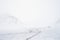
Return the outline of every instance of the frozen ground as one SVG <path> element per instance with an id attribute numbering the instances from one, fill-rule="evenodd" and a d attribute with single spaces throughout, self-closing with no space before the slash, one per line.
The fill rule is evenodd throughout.
<path id="1" fill-rule="evenodd" d="M 0 34 L 0 40 L 60 40 L 60 35 L 55 33 L 59 33 L 57 31 L 52 28 L 53 29 L 49 28 L 33 28 L 31 29 L 26 29 L 25 31 L 15 32 L 4 32 L 6 33 L 2 32 Z"/>
<path id="2" fill-rule="evenodd" d="M 1 21 L 0 19 L 0 40 L 60 40 L 60 35 L 59 28 L 60 30 L 60 25 L 59 21 L 56 23 L 54 24 L 56 25 L 44 27 L 37 27 L 37 26 L 33 28 L 29 28 L 31 27 L 27 28 L 26 29 L 27 25 L 23 24 L 20 23 L 20 25 L 17 21 L 17 19 L 12 16 L 6 16 L 8 15 L 4 16 L 2 16 L 4 17 L 0 16 Z"/>
<path id="3" fill-rule="evenodd" d="M 24 31 L 26 32 L 22 32 L 18 33 L 19 32 L 14 33 L 16 32 L 12 33 L 13 32 L 7 33 L 1 33 L 0 36 L 0 40 L 53 40 L 52 36 L 48 36 L 50 35 L 46 34 L 46 31 L 38 30 L 37 31 L 38 27 L 37 29 L 35 28 L 31 30 L 26 31 L 28 30 Z"/>

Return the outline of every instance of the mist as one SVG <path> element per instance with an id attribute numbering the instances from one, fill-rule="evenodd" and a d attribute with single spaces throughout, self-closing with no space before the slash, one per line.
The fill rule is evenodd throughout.
<path id="1" fill-rule="evenodd" d="M 60 40 L 60 31 L 59 33 L 60 27 L 60 10 L 59 12 L 60 8 L 60 0 L 0 0 L 0 39 L 2 40 L 6 40 L 4 39 L 9 40 L 7 39 L 11 40 L 9 39 L 18 40 L 24 39 L 25 40 L 24 38 L 28 37 L 28 39 L 33 38 L 33 40 L 39 40 L 37 39 L 42 40 Z M 41 31 L 41 33 L 38 33 L 41 35 L 36 35 L 38 36 L 34 35 L 32 35 L 38 32 Z M 24 32 L 22 35 L 19 33 Z M 26 32 L 28 33 L 25 33 Z M 30 35 L 32 36 L 29 36 Z M 37 37 L 34 37 L 35 36 Z M 20 38 L 21 37 L 23 38 Z"/>
<path id="2" fill-rule="evenodd" d="M 58 13 L 60 13 L 59 10 L 60 9 L 59 6 L 60 8 L 59 4 L 59 0 L 58 1 L 56 0 L 57 1 L 53 0 L 0 0 L 1 5 L 0 3 L 1 7 L 0 5 L 0 14 L 5 13 L 11 14 L 12 15 L 16 17 L 23 23 L 27 25 L 32 25 L 37 26 L 38 25 L 42 27 L 44 26 L 53 25 L 58 19 L 60 14 Z"/>

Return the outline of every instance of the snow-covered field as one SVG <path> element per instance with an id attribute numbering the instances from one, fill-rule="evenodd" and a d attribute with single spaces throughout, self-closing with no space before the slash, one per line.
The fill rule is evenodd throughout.
<path id="1" fill-rule="evenodd" d="M 19 21 L 17 20 L 18 19 L 12 16 L 10 16 L 4 15 L 6 16 L 2 15 L 4 16 L 0 16 L 0 20 L 1 18 L 0 23 L 0 40 L 60 40 L 60 31 L 59 33 L 60 27 L 60 21 L 58 20 L 55 24 L 51 26 L 41 27 L 39 26 L 31 27 L 28 25 L 22 24 L 24 23 L 19 23 Z"/>
<path id="2" fill-rule="evenodd" d="M 41 30 L 42 29 L 36 30 L 39 28 L 35 28 L 31 30 L 32 29 L 30 29 L 23 32 L 19 31 L 21 32 L 4 32 L 6 33 L 2 32 L 0 34 L 0 40 L 60 40 L 59 38 L 60 38 L 59 34 L 56 34 L 54 31 L 56 30 L 52 30 L 50 27 L 49 30 L 43 30 L 45 29 Z"/>
<path id="3" fill-rule="evenodd" d="M 26 29 L 24 28 L 22 29 L 20 28 L 20 29 L 13 25 L 13 26 L 12 25 L 10 26 L 8 25 L 7 28 L 1 27 L 5 29 L 2 29 L 0 28 L 0 40 L 60 40 L 60 35 L 59 34 L 60 34 L 60 32 L 59 32 L 59 27 L 57 27 L 57 25 L 55 26 L 55 28 L 53 28 L 49 26 L 49 27 L 45 27 L 45 28 L 30 28 L 30 29 Z M 14 27 L 16 27 L 14 30 Z M 4 25 L 5 27 L 6 25 Z M 18 31 L 17 29 L 19 29 Z M 8 26 L 9 26 L 9 27 Z M 14 27 L 13 26 L 14 26 Z M 13 28 L 12 27 L 13 27 Z M 16 28 L 17 28 L 17 29 Z M 20 29 L 21 29 L 21 30 Z"/>
<path id="4" fill-rule="evenodd" d="M 0 40 L 39 40 L 43 38 L 40 38 L 42 34 L 44 29 L 42 28 L 36 28 L 38 27 L 34 28 L 30 28 L 32 27 L 27 28 L 27 25 L 22 24 L 20 23 L 21 24 L 18 23 L 16 18 L 12 16 L 7 15 L 9 16 L 6 15 L 3 15 L 1 16 L 0 14 Z M 42 31 L 42 29 L 43 29 L 43 30 Z M 38 37 L 37 38 L 37 36 L 38 36 Z"/>

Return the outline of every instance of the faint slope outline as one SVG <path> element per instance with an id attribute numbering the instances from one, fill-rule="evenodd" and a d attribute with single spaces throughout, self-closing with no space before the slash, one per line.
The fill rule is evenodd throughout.
<path id="1" fill-rule="evenodd" d="M 22 20 L 18 21 L 18 18 L 9 14 L 0 14 L 0 24 L 6 24 L 4 23 L 10 24 L 14 23 L 15 24 L 19 24 L 17 23 L 21 24 L 25 24 L 20 21 Z"/>

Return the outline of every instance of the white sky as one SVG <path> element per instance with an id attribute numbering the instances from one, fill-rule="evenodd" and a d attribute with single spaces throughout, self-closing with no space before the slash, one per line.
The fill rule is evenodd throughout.
<path id="1" fill-rule="evenodd" d="M 12 15 L 17 17 L 17 19 L 18 17 L 20 21 L 21 20 L 24 24 L 35 25 L 45 26 L 53 24 L 57 19 L 59 16 L 59 6 L 60 8 L 59 4 L 59 0 L 58 1 L 56 0 L 0 0 L 0 13 L 5 13 L 12 14 Z"/>

